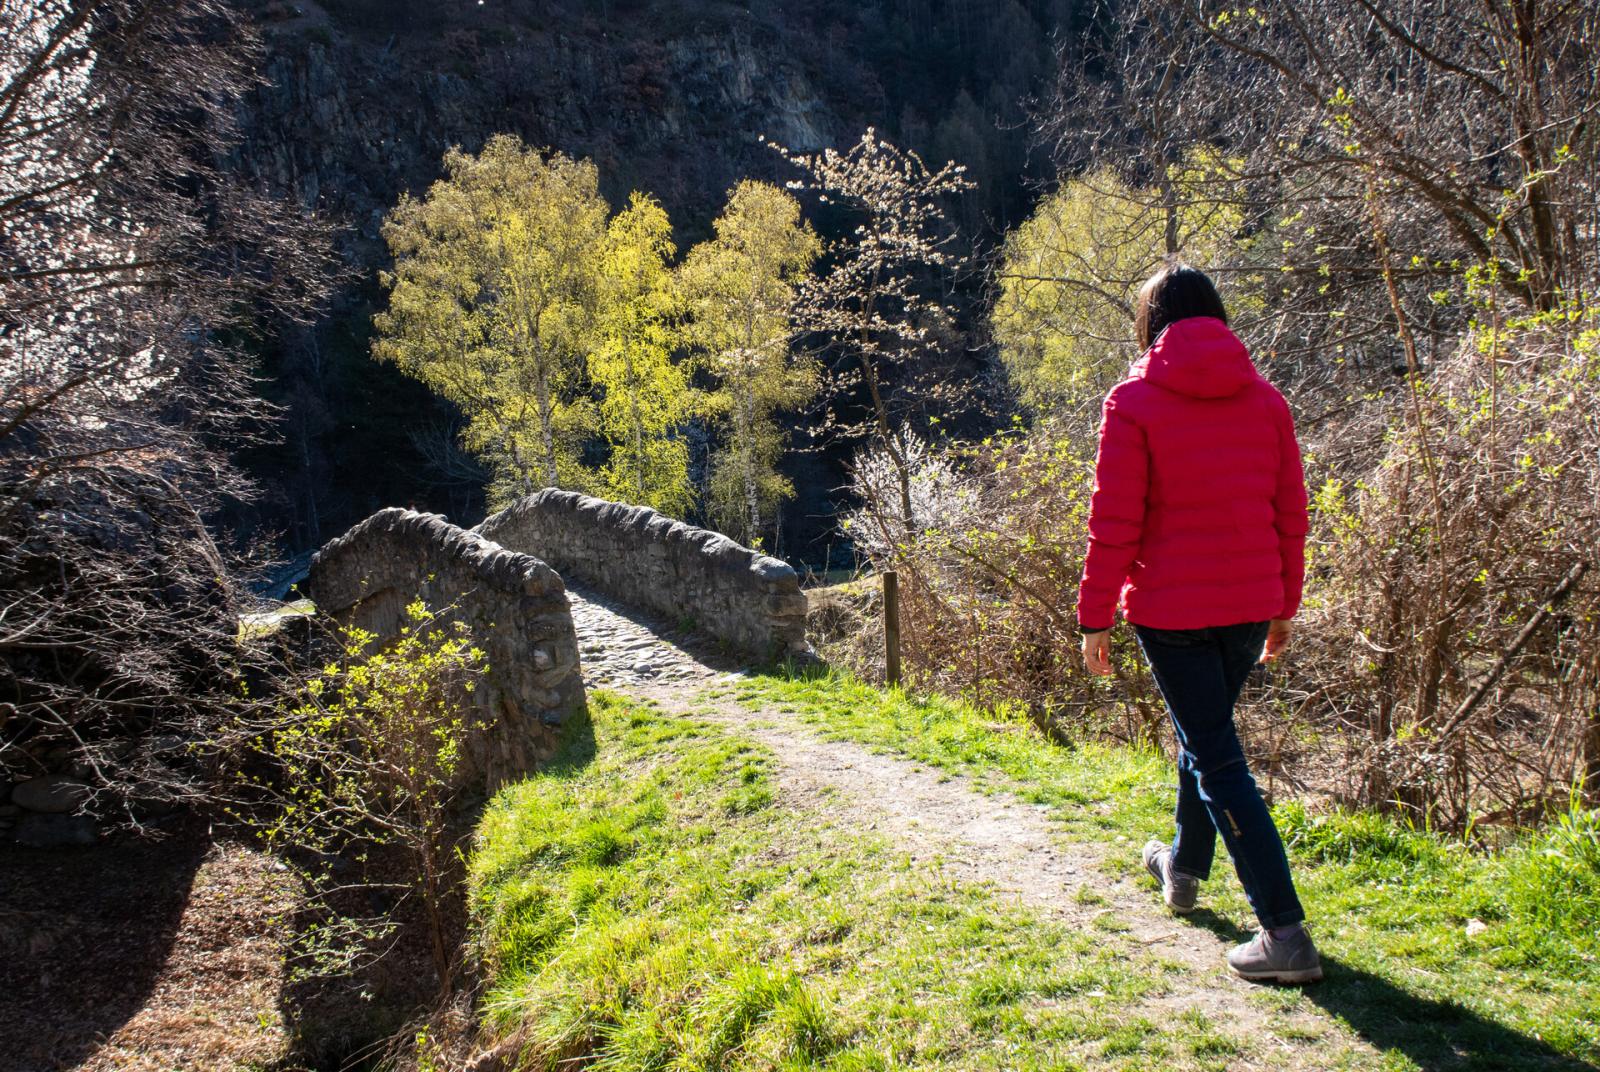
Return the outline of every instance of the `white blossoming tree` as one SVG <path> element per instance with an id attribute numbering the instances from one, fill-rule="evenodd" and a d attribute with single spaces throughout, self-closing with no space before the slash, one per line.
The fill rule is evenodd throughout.
<path id="1" fill-rule="evenodd" d="M 940 348 L 939 335 L 953 317 L 943 292 L 945 278 L 958 262 L 949 247 L 954 234 L 943 207 L 950 198 L 974 186 L 954 161 L 932 169 L 914 152 L 898 148 L 868 129 L 857 144 L 844 151 L 829 148 L 815 154 L 795 154 L 780 146 L 774 147 L 805 176 L 790 187 L 813 192 L 822 203 L 840 207 L 855 226 L 825 250 L 822 271 L 804 282 L 797 317 L 800 327 L 818 337 L 835 360 L 828 362 L 824 395 L 833 403 L 823 433 L 851 440 L 869 439 L 886 454 L 897 476 L 901 521 L 908 531 L 914 526 L 909 416 L 941 416 L 969 385 L 911 373 L 919 364 L 925 373 Z M 853 402 L 864 387 L 867 403 L 858 409 Z"/>
<path id="2" fill-rule="evenodd" d="M 222 343 L 314 303 L 326 244 L 322 229 L 293 206 L 260 193 L 217 167 L 231 142 L 234 104 L 247 84 L 248 47 L 221 0 L 0 0 L 0 768 L 17 777 L 40 772 L 65 750 L 100 789 L 146 783 L 159 796 L 183 781 L 132 773 L 131 741 L 201 714 L 233 684 L 223 672 L 232 644 L 228 568 L 202 520 L 224 497 L 247 492 L 225 455 L 241 434 L 259 434 L 261 413 L 250 398 L 247 355 Z M 152 758 L 146 772 L 176 769 Z"/>

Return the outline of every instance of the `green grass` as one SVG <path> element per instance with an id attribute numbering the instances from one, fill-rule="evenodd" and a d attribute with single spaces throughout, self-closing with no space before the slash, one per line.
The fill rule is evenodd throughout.
<path id="1" fill-rule="evenodd" d="M 674 717 L 597 693 L 591 701 L 592 727 L 579 727 L 566 754 L 546 771 L 499 793 L 481 821 L 470 869 L 472 908 L 488 985 L 484 1006 L 489 1034 L 519 1042 L 523 1069 L 689 1070 L 738 1069 L 1219 1069 L 1266 1044 L 1216 1023 L 1197 1024 L 1150 1008 L 1171 986 L 1172 970 L 1122 935 L 1074 930 L 915 863 L 875 836 L 839 828 L 820 812 L 773 807 L 773 759 L 764 748 L 721 727 Z"/>
<path id="2" fill-rule="evenodd" d="M 1291 803 L 1276 812 L 1296 866 L 1297 883 L 1328 966 L 1328 981 L 1304 993 L 1265 991 L 1259 1000 L 1283 1012 L 1318 1009 L 1347 1023 L 1384 1050 L 1393 1069 L 1578 1067 L 1575 1062 L 1600 1063 L 1600 817 L 1576 810 L 1544 833 L 1488 853 L 1370 814 L 1313 815 Z M 1106 842 L 1112 872 L 1138 872 L 1138 850 L 1147 836 L 1171 834 L 1172 772 L 1154 753 L 1090 743 L 1072 749 L 1048 742 L 1029 724 L 942 699 L 918 699 L 837 676 L 754 678 L 728 690 L 745 704 L 803 722 L 819 734 L 901 753 L 936 768 L 967 775 L 983 791 L 1008 790 L 1025 800 L 1045 804 L 1073 838 Z M 1198 923 L 1237 936 L 1250 915 L 1224 856 L 1202 892 L 1212 912 L 1197 915 Z M 1466 925 L 1476 918 L 1488 927 L 1469 938 Z"/>

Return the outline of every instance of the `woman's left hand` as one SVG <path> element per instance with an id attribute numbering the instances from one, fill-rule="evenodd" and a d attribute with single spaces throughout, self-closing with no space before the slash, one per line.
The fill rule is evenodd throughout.
<path id="1" fill-rule="evenodd" d="M 1096 632 L 1084 634 L 1082 642 L 1082 653 L 1086 667 L 1091 674 L 1102 676 L 1109 676 L 1114 672 L 1110 662 L 1110 629 L 1104 629 Z"/>

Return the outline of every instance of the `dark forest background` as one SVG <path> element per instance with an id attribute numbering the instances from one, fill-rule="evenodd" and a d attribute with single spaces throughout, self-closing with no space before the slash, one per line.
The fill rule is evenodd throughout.
<path id="1" fill-rule="evenodd" d="M 402 191 L 421 192 L 440 175 L 440 157 L 451 144 L 475 151 L 496 131 L 597 162 L 607 199 L 619 205 L 633 188 L 657 195 L 673 219 L 680 249 L 705 237 L 728 189 L 743 176 L 785 181 L 794 175 L 760 138 L 800 151 L 851 144 L 867 126 L 936 163 L 957 159 L 977 184 L 952 211 L 964 252 L 983 250 L 1026 216 L 1051 163 L 1039 158 L 1031 111 L 1055 79 L 1058 45 L 1082 33 L 1080 5 L 1069 0 L 884 0 L 880 2 L 590 2 L 364 0 L 272 1 L 246 5 L 268 48 L 263 79 L 243 104 L 241 142 L 229 166 L 331 218 L 347 275 L 311 325 L 284 325 L 261 358 L 262 393 L 281 408 L 275 444 L 251 451 L 242 459 L 264 494 L 231 510 L 228 523 L 239 540 L 268 535 L 289 555 L 304 553 L 384 505 L 415 505 L 470 524 L 482 513 L 483 472 L 455 447 L 456 413 L 426 388 L 368 357 L 378 271 L 387 261 L 378 224 Z M 784 464 L 800 493 L 786 505 L 777 552 L 800 563 L 849 562 L 835 525 L 845 458 L 841 454 L 792 452 Z M 974 270 L 957 283 L 969 375 L 990 385 L 995 367 L 980 330 L 983 278 Z"/>

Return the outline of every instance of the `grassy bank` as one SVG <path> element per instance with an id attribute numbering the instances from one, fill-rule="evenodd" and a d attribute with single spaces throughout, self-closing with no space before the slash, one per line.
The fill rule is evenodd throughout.
<path id="1" fill-rule="evenodd" d="M 1330 968 L 1328 981 L 1307 991 L 1262 989 L 1251 996 L 1259 1015 L 1248 1028 L 1213 1020 L 1173 996 L 1188 970 L 1151 953 L 1104 916 L 1078 929 L 950 880 L 867 831 L 840 828 L 825 807 L 775 807 L 775 760 L 762 746 L 722 727 L 657 712 L 602 693 L 559 764 L 499 794 L 482 821 L 472 867 L 472 901 L 490 986 L 485 999 L 486 1030 L 517 1045 L 522 1069 L 1212 1069 L 1270 1067 L 1410 1069 L 1583 1068 L 1600 1056 L 1593 1015 L 1599 990 L 1593 936 L 1584 932 L 1585 865 L 1556 863 L 1557 838 L 1484 857 L 1368 817 L 1316 818 L 1281 810 Z M 738 687 L 739 696 L 768 714 L 974 776 L 1048 806 L 1076 837 L 1104 843 L 1111 869 L 1135 866 L 1139 839 L 1162 822 L 1169 792 L 1160 758 L 1113 748 L 1064 749 L 959 705 L 911 700 L 844 680 L 763 678 Z M 1196 923 L 1233 935 L 1245 910 L 1223 863 L 1204 893 L 1214 908 Z M 1537 907 L 1564 888 L 1568 908 L 1541 916 Z M 1378 1056 L 1350 1044 L 1357 1036 L 1377 1046 Z M 1488 928 L 1466 937 L 1473 917 Z"/>
<path id="2" fill-rule="evenodd" d="M 816 811 L 773 808 L 772 759 L 761 747 L 717 728 L 659 714 L 602 695 L 593 703 L 595 750 L 501 793 L 486 815 L 473 865 L 473 900 L 493 984 L 485 1002 L 490 1032 L 521 1041 L 523 1068 L 682 1069 L 762 1068 L 927 1069 L 1218 1069 L 1256 1044 L 1196 1015 L 1161 1015 L 1150 1004 L 1168 989 L 1171 969 L 1112 931 L 1076 931 L 999 903 L 983 891 L 950 883 L 868 833 L 838 829 Z"/>
<path id="3" fill-rule="evenodd" d="M 1534 1067 L 1557 1054 L 1600 1063 L 1600 815 L 1575 809 L 1541 833 L 1489 853 L 1370 814 L 1313 815 L 1292 802 L 1275 811 L 1297 867 L 1297 883 L 1330 967 L 1328 982 L 1308 992 L 1263 992 L 1286 1009 L 1318 1004 L 1393 1052 L 1397 1067 Z M 1139 871 L 1138 850 L 1147 837 L 1171 835 L 1172 774 L 1162 757 L 1094 743 L 1069 749 L 1047 743 L 1027 724 L 1007 722 L 959 703 L 911 698 L 837 677 L 752 679 L 730 691 L 743 703 L 804 723 L 820 734 L 897 752 L 1045 806 L 1077 837 L 1107 841 L 1111 869 Z M 1228 933 L 1240 930 L 1250 914 L 1224 855 L 1201 895 L 1214 912 L 1200 921 Z"/>

